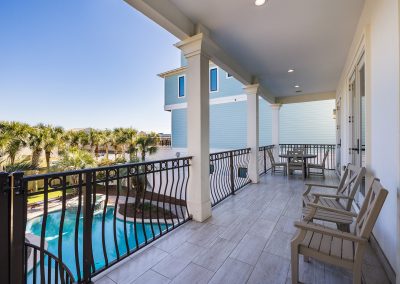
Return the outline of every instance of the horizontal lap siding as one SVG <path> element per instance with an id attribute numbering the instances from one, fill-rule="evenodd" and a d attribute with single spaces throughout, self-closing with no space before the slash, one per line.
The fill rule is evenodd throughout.
<path id="1" fill-rule="evenodd" d="M 177 109 L 171 111 L 172 128 L 172 147 L 175 148 L 186 148 L 187 146 L 187 113 L 186 109 Z"/>
<path id="2" fill-rule="evenodd" d="M 264 146 L 271 145 L 272 143 L 272 110 L 269 103 L 265 100 L 264 99 L 260 99 L 259 110 L 259 144 L 260 146 Z"/>
<path id="3" fill-rule="evenodd" d="M 282 105 L 280 112 L 280 143 L 285 144 L 304 144 L 308 143 L 315 144 L 335 144 L 336 139 L 335 134 L 335 121 L 333 118 L 333 110 L 335 107 L 335 100 L 327 100 L 325 101 L 321 101 L 301 103 Z"/>
<path id="4" fill-rule="evenodd" d="M 178 98 L 178 77 L 182 75 L 184 74 L 180 75 L 176 75 L 168 77 L 166 77 L 164 82 L 165 92 L 165 105 L 169 105 L 176 104 L 185 103 L 186 101 L 186 94 L 187 88 L 186 83 L 187 85 L 186 78 L 185 79 L 185 97 Z"/>
<path id="5" fill-rule="evenodd" d="M 247 101 L 241 101 L 233 103 L 210 105 L 210 148 L 215 149 L 233 149 L 246 147 L 247 141 Z M 178 109 L 172 111 L 172 146 L 175 148 L 185 148 L 187 145 L 187 116 L 186 109 Z M 261 145 L 267 145 L 271 144 L 271 123 L 272 113 L 268 103 L 264 100 L 260 100 L 260 126 L 260 136 L 259 140 Z"/>
<path id="6" fill-rule="evenodd" d="M 232 149 L 245 147 L 247 143 L 247 117 L 246 112 L 247 105 L 246 101 L 240 101 L 240 102 L 212 105 L 210 107 L 210 147 L 214 149 Z"/>

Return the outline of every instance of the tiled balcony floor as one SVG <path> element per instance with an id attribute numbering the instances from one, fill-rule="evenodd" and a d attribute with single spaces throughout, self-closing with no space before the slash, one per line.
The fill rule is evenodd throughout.
<path id="1" fill-rule="evenodd" d="M 227 199 L 213 209 L 213 216 L 204 223 L 189 222 L 159 240 L 142 251 L 132 256 L 111 270 L 105 272 L 96 279 L 95 283 L 203 283 L 291 283 L 290 274 L 290 241 L 295 232 L 293 221 L 299 220 L 301 212 L 301 194 L 304 189 L 304 181 L 296 177 L 289 178 L 278 175 L 264 175 L 259 184 L 246 186 L 235 196 Z M 305 283 L 351 283 L 352 276 L 350 272 L 312 260 L 307 264 L 300 257 L 300 280 Z M 364 260 L 363 276 L 365 283 L 389 283 L 385 274 L 373 251 L 370 247 Z M 320 177 L 312 177 L 311 181 L 336 184 L 337 180 L 333 173 L 328 173 L 328 177 L 324 180 Z"/>

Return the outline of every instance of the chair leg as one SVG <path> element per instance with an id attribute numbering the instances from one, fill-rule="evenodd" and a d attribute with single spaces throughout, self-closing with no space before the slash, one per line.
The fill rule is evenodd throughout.
<path id="1" fill-rule="evenodd" d="M 359 284 L 363 283 L 361 281 L 362 275 L 361 270 L 362 266 L 361 265 L 361 261 L 356 261 L 355 265 L 354 263 L 353 274 L 353 284 Z"/>
<path id="2" fill-rule="evenodd" d="M 293 244 L 292 242 L 291 249 L 291 272 L 292 284 L 297 284 L 299 281 L 299 257 L 297 244 Z"/>

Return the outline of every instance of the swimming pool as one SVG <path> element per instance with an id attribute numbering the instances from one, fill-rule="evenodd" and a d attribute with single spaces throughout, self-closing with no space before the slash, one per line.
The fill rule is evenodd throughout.
<path id="1" fill-rule="evenodd" d="M 62 259 L 64 263 L 71 271 L 76 279 L 77 271 L 75 257 L 75 241 L 76 219 L 76 211 L 72 210 L 66 210 L 63 230 L 62 235 Z M 166 225 L 154 223 L 153 225 L 146 223 L 144 225 L 140 223 L 127 222 L 126 228 L 127 230 L 129 250 L 136 249 L 135 232 L 136 229 L 137 239 L 139 245 L 145 243 L 145 233 L 148 240 L 160 234 L 160 226 L 162 231 L 166 229 Z M 95 270 L 102 269 L 105 265 L 105 261 L 102 244 L 102 224 L 103 212 L 94 215 L 92 229 L 92 245 Z M 61 211 L 57 211 L 48 214 L 46 225 L 45 238 L 48 246 L 47 250 L 57 256 L 58 252 L 59 232 L 61 216 Z M 114 208 L 108 207 L 106 211 L 104 227 L 105 237 L 106 254 L 109 262 L 117 259 L 117 251 L 114 239 L 113 221 L 114 217 Z M 127 249 L 124 230 L 124 222 L 117 218 L 116 223 L 116 237 L 118 250 L 121 256 L 127 253 Z M 26 232 L 39 236 L 41 235 L 42 221 L 42 216 L 29 220 L 27 223 Z M 78 234 L 79 264 L 82 273 L 82 251 L 83 229 L 83 218 L 81 214 L 79 219 Z M 28 280 L 33 276 L 29 273 Z"/>

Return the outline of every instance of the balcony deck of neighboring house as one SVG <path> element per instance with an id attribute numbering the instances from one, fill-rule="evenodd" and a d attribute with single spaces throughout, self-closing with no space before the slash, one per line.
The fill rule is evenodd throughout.
<path id="1" fill-rule="evenodd" d="M 147 283 L 287 283 L 291 283 L 290 254 L 290 242 L 296 230 L 292 223 L 301 218 L 301 195 L 304 189 L 304 182 L 302 178 L 268 174 L 262 176 L 259 184 L 249 184 L 242 189 L 213 208 L 212 217 L 202 223 L 190 221 L 102 274 L 94 279 L 94 283 Z M 351 283 L 352 278 L 351 272 L 312 260 L 307 264 L 300 257 L 300 280 L 304 283 Z M 364 283 L 390 283 L 373 249 L 369 244 L 364 261 L 362 272 Z M 328 171 L 327 178 L 310 176 L 307 181 L 329 184 L 337 184 L 338 180 L 333 171 Z"/>

